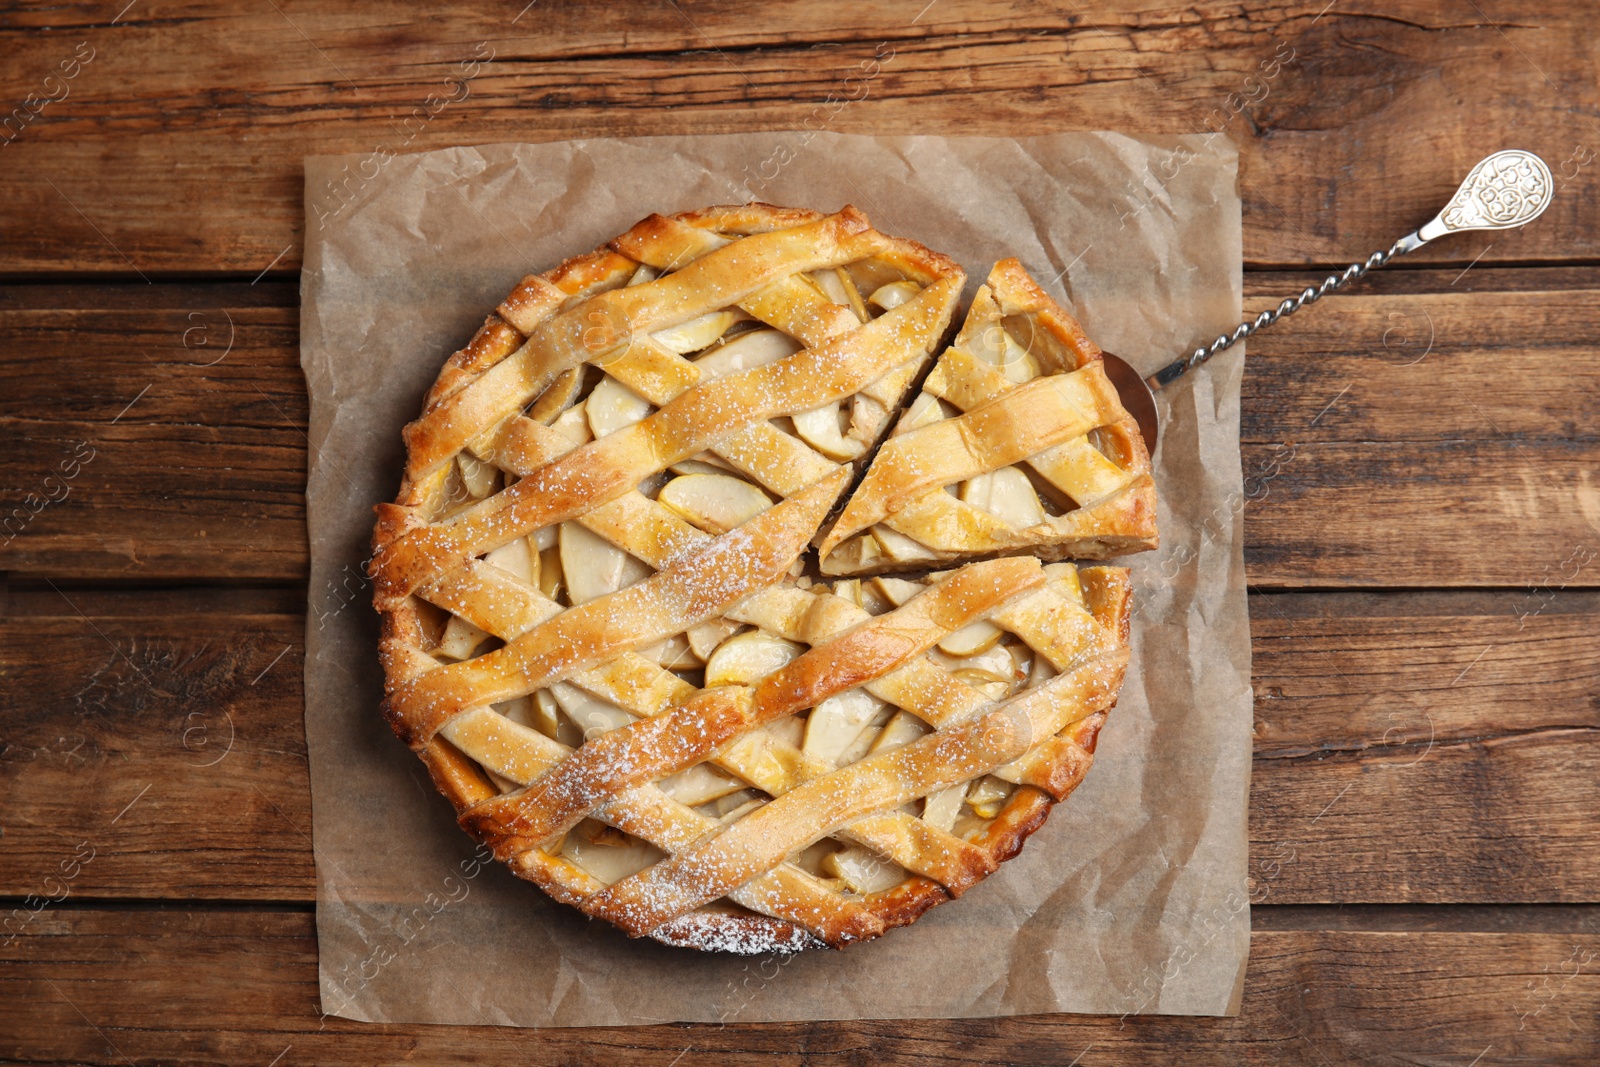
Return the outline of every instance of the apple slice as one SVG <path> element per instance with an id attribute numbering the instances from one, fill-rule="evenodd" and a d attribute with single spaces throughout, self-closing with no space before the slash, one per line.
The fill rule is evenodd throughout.
<path id="1" fill-rule="evenodd" d="M 1041 372 L 1041 368 L 1036 358 L 1013 339 L 1007 332 L 1004 336 L 1005 352 L 1002 364 L 1002 371 L 1009 380 L 1018 384 L 1023 384 L 1039 376 Z"/>
<path id="2" fill-rule="evenodd" d="M 840 404 L 836 401 L 818 408 L 795 414 L 792 418 L 797 432 L 802 439 L 830 458 L 841 460 L 855 459 L 867 449 L 865 442 L 844 436 Z"/>
<path id="3" fill-rule="evenodd" d="M 562 372 L 539 396 L 526 411 L 527 418 L 550 425 L 575 400 L 582 384 L 583 374 L 581 367 L 574 367 Z"/>
<path id="4" fill-rule="evenodd" d="M 917 582 L 886 576 L 878 576 L 869 580 L 870 587 L 874 589 L 895 607 L 901 606 L 924 590 L 924 586 Z"/>
<path id="5" fill-rule="evenodd" d="M 690 650 L 703 662 L 708 660 L 718 646 L 742 628 L 742 624 L 723 618 L 718 618 L 696 626 L 687 631 L 687 638 Z"/>
<path id="6" fill-rule="evenodd" d="M 968 783 L 964 782 L 930 794 L 925 800 L 922 818 L 929 825 L 948 832 L 952 831 L 964 801 Z"/>
<path id="7" fill-rule="evenodd" d="M 961 628 L 938 642 L 938 647 L 950 655 L 958 657 L 974 656 L 987 651 L 995 646 L 1003 635 L 1003 631 L 989 622 L 979 620 Z"/>
<path id="8" fill-rule="evenodd" d="M 580 831 L 567 834 L 559 853 L 606 885 L 613 884 L 657 863 L 664 855 L 661 850 L 644 842 L 629 838 L 626 844 L 608 844 L 608 838 L 596 835 L 597 840 L 588 839 Z"/>
<path id="9" fill-rule="evenodd" d="M 895 561 L 903 562 L 908 561 L 933 560 L 937 558 L 936 554 L 915 540 L 885 526 L 880 524 L 872 528 L 870 532 L 885 556 Z"/>
<path id="10" fill-rule="evenodd" d="M 572 442 L 577 447 L 594 440 L 586 413 L 586 402 L 580 402 L 560 413 L 551 424 L 552 428 Z"/>
<path id="11" fill-rule="evenodd" d="M 499 470 L 491 464 L 478 460 L 466 451 L 457 454 L 457 463 L 462 481 L 468 492 L 475 499 L 483 499 L 494 492 Z"/>
<path id="12" fill-rule="evenodd" d="M 610 376 L 604 376 L 596 385 L 585 402 L 589 426 L 596 439 L 604 437 L 613 432 L 641 421 L 650 414 L 651 404 Z"/>
<path id="13" fill-rule="evenodd" d="M 641 656 L 668 670 L 697 670 L 702 664 L 702 659 L 693 653 L 684 635 L 676 634 L 640 651 Z"/>
<path id="14" fill-rule="evenodd" d="M 863 894 L 886 891 L 904 882 L 908 873 L 892 861 L 860 846 L 850 846 L 842 850 L 831 853 L 823 858 L 820 865 L 823 875 L 838 878 L 852 892 Z"/>
<path id="15" fill-rule="evenodd" d="M 778 743 L 797 749 L 802 742 L 804 730 L 804 722 L 798 714 L 790 714 L 768 724 L 760 731 L 772 737 Z"/>
<path id="16" fill-rule="evenodd" d="M 636 720 L 633 716 L 616 705 L 598 698 L 568 683 L 556 682 L 551 685 L 550 690 L 556 702 L 565 714 L 583 733 L 585 739 L 626 726 Z"/>
<path id="17" fill-rule="evenodd" d="M 522 581 L 535 586 L 539 585 L 539 555 L 527 537 L 520 537 L 486 554 L 484 561 L 513 575 Z"/>
<path id="18" fill-rule="evenodd" d="M 437 651 L 458 661 L 469 659 L 476 648 L 491 635 L 462 617 L 452 615 L 441 638 Z"/>
<path id="19" fill-rule="evenodd" d="M 834 581 L 832 589 L 834 595 L 851 602 L 875 615 L 883 612 L 892 605 L 868 584 L 859 579 Z"/>
<path id="20" fill-rule="evenodd" d="M 849 296 L 843 282 L 836 271 L 831 269 L 820 269 L 811 273 L 810 277 L 817 286 L 828 298 L 832 303 L 848 306 L 850 302 Z"/>
<path id="21" fill-rule="evenodd" d="M 529 699 L 529 712 L 528 721 L 524 724 L 553 739 L 566 741 L 561 735 L 562 720 L 559 707 L 552 694 L 546 689 L 539 689 Z M 568 723 L 568 730 L 573 729 Z M 581 741 L 581 734 L 576 740 Z"/>
<path id="22" fill-rule="evenodd" d="M 877 738 L 895 713 L 893 708 L 886 704 L 874 713 L 857 736 L 835 761 L 838 766 L 848 766 L 864 758 L 874 746 Z"/>
<path id="23" fill-rule="evenodd" d="M 860 687 L 831 696 L 812 709 L 806 721 L 806 729 L 802 750 L 805 754 L 837 765 L 839 758 L 855 741 L 870 720 L 885 704 Z"/>
<path id="24" fill-rule="evenodd" d="M 921 292 L 921 287 L 910 281 L 898 281 L 881 286 L 869 296 L 868 301 L 886 311 L 891 310 L 909 301 Z"/>
<path id="25" fill-rule="evenodd" d="M 988 363 L 999 367 L 1007 379 L 1019 385 L 1039 376 L 1041 370 L 1038 361 L 1030 352 L 1016 341 L 1002 325 L 994 324 L 982 330 L 967 340 L 966 347 L 974 355 Z"/>
<path id="26" fill-rule="evenodd" d="M 743 524 L 772 506 L 772 499 L 758 486 L 737 477 L 719 474 L 687 474 L 675 478 L 661 489 L 657 499 L 660 504 L 698 528 L 709 533 L 720 535 Z"/>
<path id="27" fill-rule="evenodd" d="M 722 336 L 738 317 L 731 311 L 716 311 L 702 315 L 685 323 L 658 331 L 651 335 L 651 339 L 674 354 L 682 355 L 699 351 L 709 346 Z"/>
<path id="28" fill-rule="evenodd" d="M 897 748 L 916 740 L 930 732 L 930 728 L 914 715 L 904 711 L 897 711 L 874 739 L 868 754 L 875 754 Z"/>
<path id="29" fill-rule="evenodd" d="M 559 554 L 569 602 L 577 605 L 634 584 L 653 573 L 647 565 L 576 522 L 561 523 Z"/>
<path id="30" fill-rule="evenodd" d="M 861 294 L 849 272 L 842 267 L 835 267 L 832 272 L 838 281 L 848 304 L 862 323 L 870 322 L 872 317 L 866 306 Z"/>
<path id="31" fill-rule="evenodd" d="M 542 549 L 540 553 L 539 580 L 539 588 L 544 595 L 553 600 L 559 600 L 564 592 L 564 574 L 559 545 Z"/>
<path id="32" fill-rule="evenodd" d="M 756 790 L 744 790 L 713 802 L 713 816 L 726 824 L 732 824 L 763 805 L 767 802 L 765 795 Z"/>
<path id="33" fill-rule="evenodd" d="M 504 702 L 491 705 L 492 710 L 525 727 L 534 728 L 535 724 L 532 697 L 522 696 Z"/>
<path id="34" fill-rule="evenodd" d="M 946 417 L 937 397 L 928 393 L 921 393 L 904 415 L 896 429 L 896 433 L 904 433 L 941 420 Z"/>
<path id="35" fill-rule="evenodd" d="M 702 813 L 722 820 L 742 808 L 748 810 L 752 802 L 759 804 L 769 798 L 761 791 L 753 787 L 746 786 L 738 790 L 720 797 L 713 801 L 706 802 L 702 808 Z"/>
<path id="36" fill-rule="evenodd" d="M 801 342 L 775 329 L 760 329 L 745 334 L 699 357 L 695 362 L 701 373 L 702 382 L 729 374 L 774 362 L 803 349 Z"/>
<path id="37" fill-rule="evenodd" d="M 1011 785 L 991 775 L 986 775 L 972 786 L 967 796 L 966 801 L 977 815 L 986 819 L 991 819 L 997 816 L 1011 792 Z"/>
<path id="38" fill-rule="evenodd" d="M 759 630 L 755 630 L 729 639 L 716 648 L 707 662 L 705 672 L 705 688 L 719 685 L 750 685 L 791 662 L 804 651 L 805 647 Z"/>
<path id="39" fill-rule="evenodd" d="M 848 539 L 838 546 L 828 557 L 829 570 L 824 573 L 836 573 L 868 569 L 883 558 L 884 554 L 876 541 L 870 533 L 862 533 Z"/>
<path id="40" fill-rule="evenodd" d="M 969 479 L 961 485 L 960 498 L 965 502 L 985 510 L 1018 529 L 1026 529 L 1044 522 L 1046 517 L 1036 491 L 1026 475 L 1015 467 L 1008 466 Z"/>
<path id="41" fill-rule="evenodd" d="M 743 781 L 717 769 L 708 763 L 700 763 L 660 780 L 657 784 L 669 796 L 683 804 L 691 807 L 745 790 L 746 785 Z"/>
<path id="42" fill-rule="evenodd" d="M 983 681 L 997 681 L 1010 685 L 1019 681 L 1017 660 L 1013 656 L 1008 647 L 991 645 L 986 650 L 965 656 L 952 656 L 940 650 L 933 658 L 960 676 L 965 674 Z"/>
<path id="43" fill-rule="evenodd" d="M 723 474 L 735 470 L 712 453 L 703 452 L 696 457 L 680 461 L 666 468 L 674 474 Z"/>
<path id="44" fill-rule="evenodd" d="M 829 838 L 823 838 L 791 855 L 790 861 L 802 870 L 822 878 L 821 865 L 826 856 L 837 850 L 838 844 Z"/>

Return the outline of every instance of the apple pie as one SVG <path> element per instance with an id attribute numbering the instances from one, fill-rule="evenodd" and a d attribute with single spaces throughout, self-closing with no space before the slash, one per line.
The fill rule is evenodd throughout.
<path id="1" fill-rule="evenodd" d="M 952 325 L 965 276 L 953 261 L 914 242 L 881 234 L 851 207 L 832 215 L 754 204 L 648 218 L 601 249 L 524 280 L 442 371 L 404 435 L 409 456 L 397 502 L 378 506 L 373 564 L 389 724 L 422 759 L 466 828 L 518 874 L 588 914 L 670 944 L 747 953 L 853 943 L 905 924 L 996 870 L 1082 778 L 1128 662 L 1129 582 L 1124 568 L 1053 562 L 1081 549 L 1153 543 L 1154 531 L 1111 516 L 1120 495 L 1148 508 L 1148 459 L 1094 376 L 1096 350 L 1014 265 L 997 267 L 956 342 L 928 372 Z M 1001 405 L 1038 378 L 1055 391 L 1068 428 L 1029 426 L 1073 461 L 991 448 L 981 472 L 929 451 L 947 484 L 873 476 L 895 443 Z M 919 504 L 911 482 L 933 492 L 1018 470 L 1054 521 L 1076 510 L 1093 516 L 1009 539 L 978 523 L 971 544 L 937 540 L 901 515 Z M 1001 359 L 956 385 L 966 363 L 991 351 L 972 339 L 980 308 L 1034 359 L 1035 374 L 1015 382 Z M 882 545 L 881 529 L 915 542 L 921 552 L 853 548 L 860 536 Z M 835 514 L 819 569 L 811 548 Z M 966 433 L 999 424 L 970 419 Z"/>

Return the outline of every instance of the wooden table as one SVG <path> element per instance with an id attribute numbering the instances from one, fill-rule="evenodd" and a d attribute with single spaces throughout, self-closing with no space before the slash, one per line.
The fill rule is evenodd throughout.
<path id="1" fill-rule="evenodd" d="M 1600 1054 L 1600 379 L 1597 21 L 1585 5 L 1476 0 L 1434 5 L 1391 0 L 1183 5 L 1150 0 L 1138 14 L 1049 5 L 913 0 L 907 4 L 507 3 L 448 14 L 408 5 L 116 1 L 9 11 L 0 22 L 0 102 L 13 111 L 0 155 L 0 323 L 5 517 L 0 774 L 0 892 L 9 897 L 0 951 L 0 1060 L 36 1063 L 799 1063 L 1592 1064 Z M 1087 127 L 1166 133 L 1220 130 L 1241 147 L 1248 304 L 1254 309 L 1391 240 L 1428 216 L 1474 160 L 1500 146 L 1538 150 L 1558 174 L 1554 207 L 1526 232 L 1444 241 L 1252 345 L 1242 404 L 1257 721 L 1251 816 L 1254 939 L 1242 1015 L 1231 1019 L 1036 1017 L 951 1021 L 534 1031 L 366 1025 L 319 1017 L 301 680 L 307 550 L 303 524 L 306 398 L 296 352 L 304 155 L 517 140 L 804 127 L 860 132 L 1013 134 Z M 882 68 L 864 87 L 843 80 L 873 56 Z M 457 64 L 493 53 L 462 92 Z"/>

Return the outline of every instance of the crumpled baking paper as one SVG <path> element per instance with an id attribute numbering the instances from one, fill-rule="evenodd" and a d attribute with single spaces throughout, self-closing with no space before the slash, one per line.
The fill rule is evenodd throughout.
<path id="1" fill-rule="evenodd" d="M 1236 1013 L 1249 941 L 1246 816 L 1252 720 L 1238 438 L 1242 349 L 1233 348 L 1170 388 L 1157 466 L 1162 550 L 1135 557 L 1134 662 L 1087 779 L 1015 858 L 978 886 L 909 927 L 847 950 L 752 958 L 707 954 L 636 940 L 552 901 L 493 861 L 455 824 L 451 808 L 381 718 L 376 619 L 364 573 L 375 502 L 394 498 L 403 464 L 400 434 L 440 367 L 521 277 L 598 246 L 644 216 L 753 199 L 830 211 L 854 203 L 881 231 L 914 238 L 962 263 L 973 291 L 996 259 L 1014 255 L 1079 317 L 1091 338 L 1149 372 L 1240 319 L 1242 277 L 1235 149 L 1223 138 L 1072 133 L 1021 139 L 856 136 L 784 132 L 485 146 L 398 156 L 380 145 L 367 155 L 307 159 L 301 356 L 311 395 L 308 519 L 311 550 L 305 689 L 313 803 L 322 1006 L 327 1014 L 381 1022 L 556 1026 L 982 1016 L 1054 1012 L 1210 1014 Z"/>

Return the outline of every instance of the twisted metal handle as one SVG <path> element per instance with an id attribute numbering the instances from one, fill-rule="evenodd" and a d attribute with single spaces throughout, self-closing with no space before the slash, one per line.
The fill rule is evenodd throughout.
<path id="1" fill-rule="evenodd" d="M 1419 230 L 1400 239 L 1386 251 L 1377 252 L 1337 274 L 1245 322 L 1229 334 L 1225 334 L 1144 379 L 1150 390 L 1157 390 L 1250 335 L 1347 284 L 1438 237 L 1452 233 L 1476 230 L 1499 230 L 1519 227 L 1539 216 L 1550 204 L 1554 185 L 1548 166 L 1536 154 L 1511 148 L 1494 153 L 1476 164 L 1443 210 Z"/>
<path id="2" fill-rule="evenodd" d="M 1151 389 L 1160 388 L 1259 330 L 1271 325 L 1339 288 L 1361 278 L 1370 271 L 1386 265 L 1391 259 L 1414 250 L 1424 243 L 1416 232 L 1397 241 L 1387 250 L 1375 252 L 1363 261 L 1352 264 L 1340 273 L 1328 276 L 1319 286 L 1305 288 L 1298 296 L 1283 300 L 1277 307 L 1262 312 L 1253 319 L 1244 321 L 1229 334 L 1221 334 L 1208 345 L 1196 348 L 1191 354 L 1176 361 L 1149 376 L 1146 380 Z"/>

